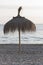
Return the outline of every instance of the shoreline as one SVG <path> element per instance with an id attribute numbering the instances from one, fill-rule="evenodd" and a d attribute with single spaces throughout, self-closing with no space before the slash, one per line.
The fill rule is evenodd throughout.
<path id="1" fill-rule="evenodd" d="M 31 54 L 37 53 L 35 54 L 43 53 L 43 44 L 21 44 L 21 52 Z M 0 54 L 10 54 L 10 53 L 14 54 L 14 51 L 16 54 L 19 50 L 19 44 L 0 44 Z"/>

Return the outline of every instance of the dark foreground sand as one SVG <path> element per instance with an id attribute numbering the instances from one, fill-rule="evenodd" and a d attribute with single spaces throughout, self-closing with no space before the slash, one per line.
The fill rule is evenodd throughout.
<path id="1" fill-rule="evenodd" d="M 0 65 L 43 65 L 43 44 L 38 44 L 40 45 L 36 44 L 32 45 L 34 44 L 29 44 L 25 45 L 27 44 L 22 44 L 21 47 L 21 53 L 18 53 L 18 45 L 16 44 L 0 44 Z"/>

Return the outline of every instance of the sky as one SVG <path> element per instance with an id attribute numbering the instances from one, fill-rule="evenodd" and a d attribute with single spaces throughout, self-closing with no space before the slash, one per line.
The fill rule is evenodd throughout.
<path id="1" fill-rule="evenodd" d="M 43 0 L 0 0 L 0 23 L 3 24 L 4 24 L 11 19 L 12 19 L 13 16 L 17 16 L 19 6 L 22 6 L 22 9 L 20 15 L 30 20 L 31 20 L 36 24 L 43 24 Z"/>

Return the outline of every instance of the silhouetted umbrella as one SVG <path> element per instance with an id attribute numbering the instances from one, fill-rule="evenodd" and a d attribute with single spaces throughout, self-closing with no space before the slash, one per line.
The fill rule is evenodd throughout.
<path id="1" fill-rule="evenodd" d="M 23 7 L 19 7 L 18 11 L 18 15 L 15 17 L 14 17 L 4 25 L 4 33 L 8 33 L 9 31 L 12 32 L 16 30 L 17 29 L 19 33 L 19 51 L 20 49 L 20 44 L 21 46 L 20 41 L 20 31 L 24 32 L 27 31 L 35 31 L 36 29 L 36 27 L 34 23 L 31 23 L 33 22 L 29 20 L 24 17 L 20 16 L 20 12 L 22 8 Z"/>

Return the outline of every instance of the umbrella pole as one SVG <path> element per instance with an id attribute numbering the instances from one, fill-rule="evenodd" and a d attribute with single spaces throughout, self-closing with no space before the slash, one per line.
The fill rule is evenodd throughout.
<path id="1" fill-rule="evenodd" d="M 20 28 L 19 30 L 19 53 L 21 49 L 20 48 L 21 47 L 20 40 Z"/>

